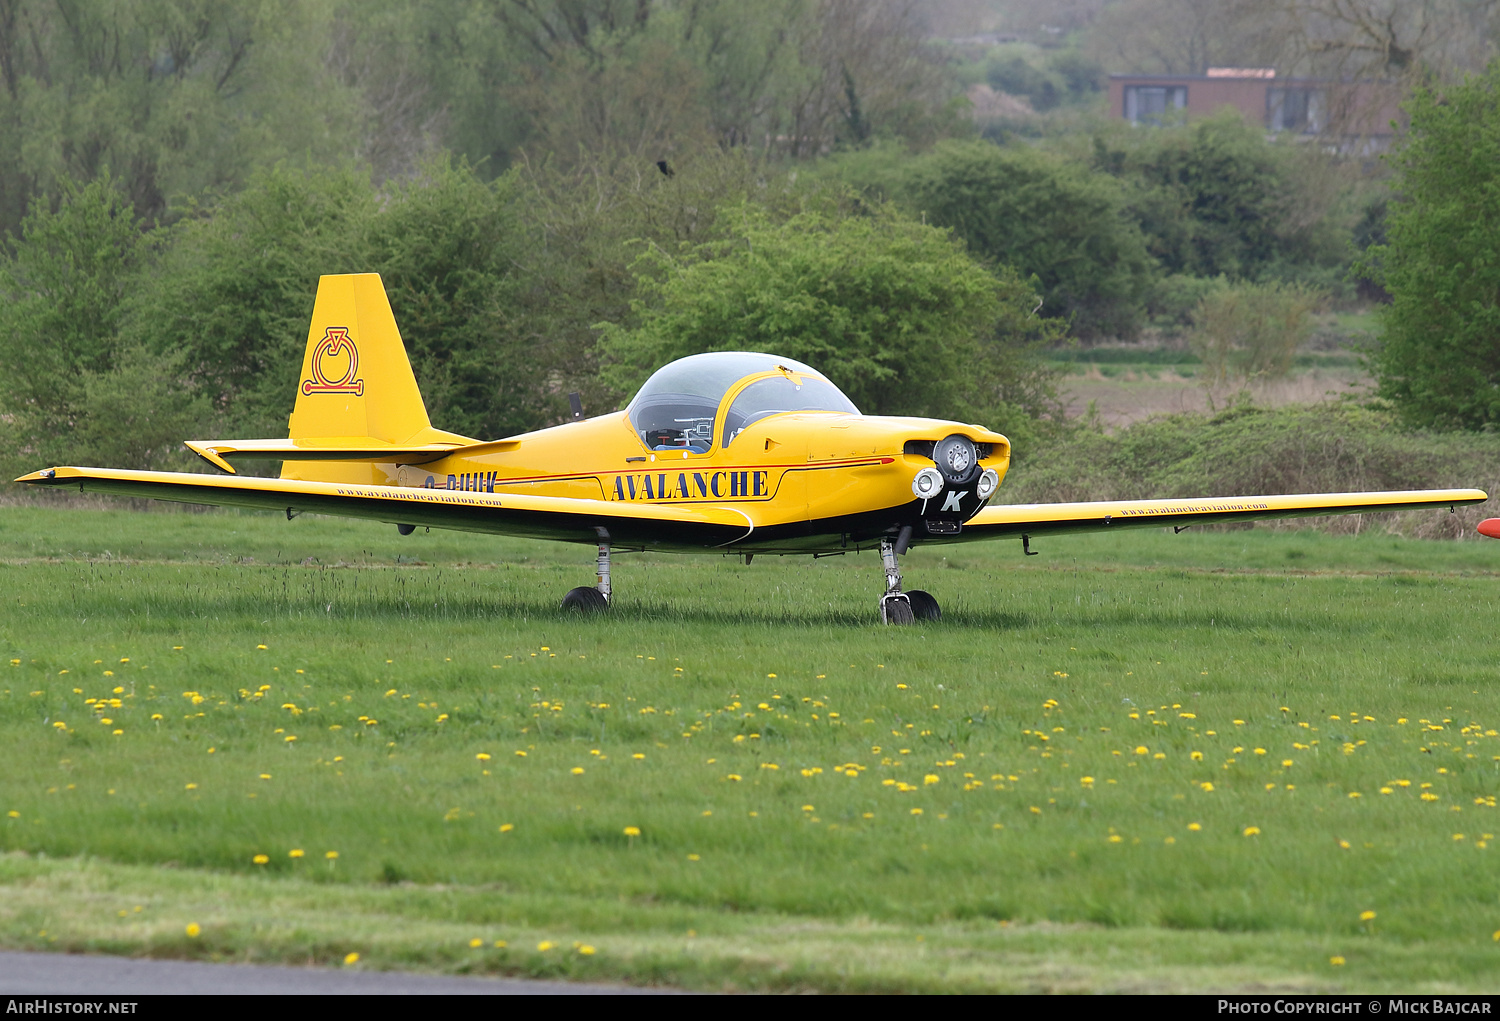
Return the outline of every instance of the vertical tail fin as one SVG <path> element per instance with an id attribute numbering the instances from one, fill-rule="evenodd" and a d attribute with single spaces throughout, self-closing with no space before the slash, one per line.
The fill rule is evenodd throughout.
<path id="1" fill-rule="evenodd" d="M 289 420 L 289 437 L 294 446 L 376 449 L 389 445 L 394 450 L 450 441 L 465 444 L 474 441 L 432 427 L 379 274 L 326 275 L 320 278 L 294 409 Z M 380 482 L 371 476 L 373 465 L 287 459 L 281 477 L 315 481 Z"/>
<path id="2" fill-rule="evenodd" d="M 379 274 L 326 275 L 320 278 L 294 409 L 289 422 L 290 439 L 349 437 L 403 444 L 432 428 Z"/>

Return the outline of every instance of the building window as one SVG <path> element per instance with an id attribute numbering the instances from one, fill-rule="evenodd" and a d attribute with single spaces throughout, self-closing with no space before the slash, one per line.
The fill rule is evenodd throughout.
<path id="1" fill-rule="evenodd" d="M 1183 86 L 1129 86 L 1124 89 L 1125 118 L 1135 124 L 1143 123 L 1160 124 L 1169 109 L 1183 110 L 1187 104 L 1187 88 Z"/>
<path id="2" fill-rule="evenodd" d="M 1322 90 L 1302 88 L 1273 88 L 1267 90 L 1267 128 L 1273 132 L 1286 131 L 1317 133 L 1323 129 L 1326 103 Z"/>

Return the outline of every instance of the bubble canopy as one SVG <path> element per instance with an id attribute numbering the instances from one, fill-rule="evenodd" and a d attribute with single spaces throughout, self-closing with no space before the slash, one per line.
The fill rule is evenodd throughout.
<path id="1" fill-rule="evenodd" d="M 856 406 L 835 386 L 813 368 L 792 359 L 756 352 L 711 352 L 681 358 L 661 368 L 649 378 L 627 408 L 628 418 L 649 449 L 706 452 L 712 447 L 714 423 L 723 398 L 745 377 L 779 371 L 781 375 L 768 377 L 744 388 L 727 411 L 722 441 L 727 447 L 740 430 L 768 415 L 794 411 L 822 411 L 858 414 Z"/>

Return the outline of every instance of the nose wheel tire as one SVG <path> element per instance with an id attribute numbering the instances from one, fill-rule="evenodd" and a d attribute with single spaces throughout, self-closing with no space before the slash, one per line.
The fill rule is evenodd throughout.
<path id="1" fill-rule="evenodd" d="M 608 608 L 608 602 L 604 594 L 594 587 L 578 587 L 569 591 L 564 597 L 561 605 L 563 610 L 573 610 L 585 613 L 591 613 L 602 612 Z"/>
<path id="2" fill-rule="evenodd" d="M 879 604 L 882 623 L 896 625 L 910 624 L 914 622 L 913 608 L 907 594 L 901 593 L 892 593 L 882 597 Z"/>
<path id="3" fill-rule="evenodd" d="M 923 590 L 911 590 L 906 593 L 915 620 L 936 621 L 941 619 L 941 612 L 938 602 L 932 595 Z"/>

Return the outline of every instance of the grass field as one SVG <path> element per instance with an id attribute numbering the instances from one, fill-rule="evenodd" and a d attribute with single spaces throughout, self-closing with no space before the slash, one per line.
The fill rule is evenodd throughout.
<path id="1" fill-rule="evenodd" d="M 329 519 L 0 507 L 0 943 L 7 947 L 328 964 L 570 976 L 715 988 L 850 990 L 1494 990 L 1500 987 L 1500 735 L 1500 667 L 1494 648 L 1500 545 L 1253 531 L 1054 538 L 1025 560 L 1015 544 L 912 552 L 906 580 L 939 596 L 944 621 L 899 630 L 873 624 L 880 567 L 872 555 L 817 560 L 617 557 L 615 607 L 605 619 L 571 619 L 554 609 L 566 588 L 592 580 L 592 550 L 336 521 Z"/>

